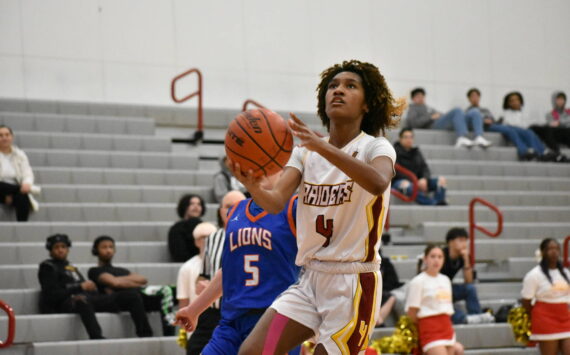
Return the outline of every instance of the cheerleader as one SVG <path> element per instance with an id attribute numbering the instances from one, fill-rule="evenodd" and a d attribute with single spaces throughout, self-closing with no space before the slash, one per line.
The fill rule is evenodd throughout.
<path id="1" fill-rule="evenodd" d="M 528 272 L 524 278 L 521 294 L 523 306 L 531 316 L 531 333 L 530 340 L 539 342 L 540 351 L 542 355 L 559 354 L 570 355 L 570 314 L 569 310 L 570 296 L 570 273 L 564 269 L 560 260 L 560 245 L 555 239 L 547 238 L 540 243 L 541 259 L 540 264 Z"/>
<path id="2" fill-rule="evenodd" d="M 422 353 L 429 355 L 462 355 L 464 351 L 463 346 L 457 342 L 451 320 L 451 316 L 454 312 L 452 301 L 452 290 L 449 278 L 439 273 L 444 263 L 444 254 L 441 248 L 432 244 L 425 249 L 423 260 L 420 260 L 420 267 L 423 261 L 425 269 L 410 281 L 405 308 L 409 317 L 416 323 L 419 333 L 419 343 Z"/>

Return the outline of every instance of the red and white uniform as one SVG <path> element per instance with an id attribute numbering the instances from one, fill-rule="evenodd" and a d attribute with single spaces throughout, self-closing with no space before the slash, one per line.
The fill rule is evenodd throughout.
<path id="1" fill-rule="evenodd" d="M 319 154 L 296 146 L 287 165 L 299 170 L 302 174 L 297 210 L 297 238 L 298 250 L 296 264 L 304 267 L 299 282 L 284 292 L 272 305 L 278 312 L 314 330 L 317 336 L 317 342 L 322 344 L 329 354 L 356 354 L 365 349 L 375 324 L 381 295 L 381 276 L 379 272 L 380 261 L 378 250 L 389 203 L 390 185 L 379 197 L 371 194 Z M 395 164 L 396 155 L 392 146 L 386 138 L 370 136 L 362 132 L 342 148 L 344 152 L 368 164 L 377 157 L 386 156 Z"/>
<path id="2" fill-rule="evenodd" d="M 570 286 L 563 277 L 558 269 L 554 269 L 548 270 L 553 282 L 550 282 L 544 274 L 540 266 L 537 266 L 527 273 L 523 281 L 523 288 L 520 295 L 525 299 L 535 300 L 531 315 L 531 334 L 530 339 L 535 341 L 565 339 L 570 337 L 570 313 L 568 308 L 570 305 Z M 570 273 L 564 268 L 565 275 L 570 279 Z"/>
<path id="3" fill-rule="evenodd" d="M 424 271 L 411 280 L 408 288 L 405 308 L 406 312 L 411 307 L 420 309 L 417 314 L 420 346 L 423 352 L 427 352 L 430 349 L 437 346 L 451 346 L 455 344 L 456 340 L 450 316 L 454 313 L 452 301 L 452 289 L 450 280 L 447 276 L 440 274 L 436 276 L 431 276 Z"/>

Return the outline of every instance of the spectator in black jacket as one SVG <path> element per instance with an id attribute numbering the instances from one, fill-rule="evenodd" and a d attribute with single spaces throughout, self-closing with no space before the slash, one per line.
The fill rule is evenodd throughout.
<path id="1" fill-rule="evenodd" d="M 192 194 L 187 194 L 180 198 L 177 208 L 177 213 L 181 220 L 173 225 L 170 229 L 168 235 L 168 246 L 171 257 L 174 262 L 185 262 L 195 255 L 199 254 L 199 249 L 195 246 L 193 236 L 193 230 L 198 224 L 202 222 L 201 218 L 206 212 L 206 205 L 202 197 Z"/>
<path id="2" fill-rule="evenodd" d="M 397 156 L 396 162 L 416 175 L 418 182 L 418 193 L 416 199 L 417 203 L 423 205 L 447 205 L 446 198 L 446 179 L 441 176 L 432 178 L 430 170 L 419 148 L 414 146 L 414 131 L 410 128 L 403 128 L 399 134 L 399 141 L 394 144 L 394 146 Z M 408 177 L 398 172 L 392 181 L 392 187 L 399 190 L 406 195 L 410 196 L 412 192 L 412 184 Z M 434 192 L 433 197 L 428 196 L 430 192 Z"/>
<path id="3" fill-rule="evenodd" d="M 70 264 L 67 258 L 71 246 L 71 242 L 67 235 L 61 234 L 56 234 L 47 238 L 45 247 L 49 252 L 51 258 L 44 261 L 39 265 L 38 279 L 41 286 L 40 303 L 40 308 L 43 313 L 79 313 L 88 334 L 91 339 L 103 339 L 101 328 L 95 316 L 95 308 L 93 302 L 98 295 L 96 286 L 92 281 L 86 280 L 76 267 Z"/>

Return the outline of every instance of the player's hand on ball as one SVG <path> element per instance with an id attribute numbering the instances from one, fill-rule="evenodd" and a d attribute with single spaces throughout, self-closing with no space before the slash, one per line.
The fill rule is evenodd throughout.
<path id="1" fill-rule="evenodd" d="M 294 136 L 299 138 L 301 141 L 300 146 L 312 151 L 317 151 L 324 141 L 312 130 L 301 120 L 294 114 L 290 113 L 291 119 L 288 120 L 288 124 Z"/>
<path id="2" fill-rule="evenodd" d="M 232 174 L 237 179 L 244 185 L 247 190 L 259 186 L 261 182 L 263 177 L 255 177 L 251 169 L 246 172 L 242 171 L 239 163 L 231 161 L 228 157 L 226 164 L 228 168 Z"/>
<path id="3" fill-rule="evenodd" d="M 195 330 L 197 325 L 198 317 L 195 315 L 190 306 L 188 306 L 179 310 L 176 314 L 175 321 L 173 325 L 179 325 L 184 328 L 187 332 L 191 332 Z"/>

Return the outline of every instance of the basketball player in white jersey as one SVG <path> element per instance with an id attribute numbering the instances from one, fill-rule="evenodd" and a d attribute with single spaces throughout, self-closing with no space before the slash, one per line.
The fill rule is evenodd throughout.
<path id="1" fill-rule="evenodd" d="M 378 248 L 388 208 L 391 180 L 394 175 L 395 151 L 387 139 L 378 135 L 394 125 L 404 107 L 403 103 L 394 99 L 377 67 L 371 64 L 352 60 L 338 64 L 324 71 L 318 89 L 318 113 L 329 134 L 328 138 L 321 139 L 293 113 L 288 125 L 301 143 L 295 149 L 277 184 L 270 190 L 263 189 L 250 172 L 243 173 L 237 164 L 230 162 L 230 169 L 245 186 L 257 203 L 272 214 L 281 211 L 292 194 L 298 189 L 299 196 L 297 213 L 298 249 L 296 264 L 303 267 L 299 282 L 281 294 L 265 313 L 240 349 L 240 354 L 283 354 L 312 336 L 316 336 L 315 354 L 359 354 L 367 347 L 379 306 L 382 285 L 379 267 Z"/>

